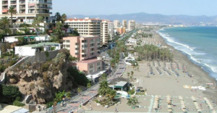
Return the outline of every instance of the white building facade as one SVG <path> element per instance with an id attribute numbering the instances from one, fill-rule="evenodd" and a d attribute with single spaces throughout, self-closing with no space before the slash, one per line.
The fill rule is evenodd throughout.
<path id="1" fill-rule="evenodd" d="M 11 6 L 15 8 L 13 9 L 16 10 L 16 14 L 13 15 L 14 22 L 15 20 L 17 24 L 21 23 L 20 24 L 24 23 L 31 24 L 33 21 L 35 17 L 40 16 L 44 17 L 45 21 L 48 21 L 50 15 L 50 11 L 52 8 L 52 0 L 1 0 L 0 3 L 0 18 L 5 17 L 6 17 L 10 18 L 10 13 L 9 15 L 8 11 Z"/>
<path id="2" fill-rule="evenodd" d="M 78 33 L 81 35 L 96 35 L 100 36 L 100 25 L 102 20 L 98 19 L 95 19 L 86 18 L 82 19 L 68 19 L 64 22 L 68 25 L 69 25 L 69 27 L 73 29 L 77 29 Z"/>
<path id="3" fill-rule="evenodd" d="M 109 40 L 108 27 L 108 22 L 110 21 L 106 20 L 102 20 L 101 25 L 101 37 L 100 35 L 101 39 L 101 43 L 102 45 L 106 45 L 110 39 Z"/>
<path id="4" fill-rule="evenodd" d="M 42 43 L 29 45 L 19 46 L 15 46 L 15 54 L 19 56 L 35 56 L 36 52 L 41 51 L 40 49 L 43 48 L 43 51 L 49 51 L 53 50 L 50 48 L 54 48 L 54 50 L 60 50 L 61 48 L 61 44 L 57 43 L 51 43 L 47 42 L 49 43 Z"/>
<path id="5" fill-rule="evenodd" d="M 128 31 L 130 31 L 134 29 L 135 29 L 136 25 L 136 24 L 135 20 L 129 20 L 128 23 Z"/>
<path id="6" fill-rule="evenodd" d="M 121 25 L 120 26 L 120 21 L 119 20 L 115 20 L 113 21 L 114 25 L 115 30 L 116 29 L 120 27 Z"/>

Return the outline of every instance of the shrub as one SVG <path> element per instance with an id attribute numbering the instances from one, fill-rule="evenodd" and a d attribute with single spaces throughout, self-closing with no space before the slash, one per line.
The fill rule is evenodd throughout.
<path id="1" fill-rule="evenodd" d="M 133 95 L 135 93 L 135 89 L 133 87 L 133 89 L 128 91 L 129 96 L 130 95 Z"/>
<path id="2" fill-rule="evenodd" d="M 17 106 L 21 106 L 21 107 L 25 105 L 26 104 L 24 104 L 17 100 L 16 99 L 13 103 L 13 105 Z"/>
<path id="3" fill-rule="evenodd" d="M 47 62 L 43 64 L 42 63 L 41 70 L 43 72 L 44 72 L 48 70 L 50 65 L 50 64 L 51 63 Z"/>
<path id="4" fill-rule="evenodd" d="M 88 82 L 89 82 L 89 81 L 85 75 L 85 74 L 79 72 L 76 68 L 70 67 L 69 67 L 67 71 L 68 71 L 69 75 L 73 78 L 74 78 L 74 79 L 77 84 L 77 85 L 81 85 L 86 87 Z"/>
<path id="5" fill-rule="evenodd" d="M 5 68 L 6 69 L 4 65 L 0 65 L 0 72 L 4 72 Z"/>
<path id="6" fill-rule="evenodd" d="M 46 50 L 45 54 L 48 59 L 49 56 L 49 52 L 47 51 Z"/>
<path id="7" fill-rule="evenodd" d="M 49 102 L 46 104 L 47 108 L 51 107 L 53 105 L 53 101 L 52 101 L 50 102 Z"/>
<path id="8" fill-rule="evenodd" d="M 55 99 L 53 99 L 57 102 L 63 101 L 62 100 L 62 98 L 65 97 L 66 92 L 64 90 L 63 92 L 59 92 L 55 94 Z"/>
<path id="9" fill-rule="evenodd" d="M 18 88 L 19 87 L 11 86 L 2 85 L 2 97 L 1 95 L 2 99 L 0 99 L 0 102 L 6 103 L 10 103 L 14 102 L 15 99 L 19 100 L 17 99 L 20 98 L 21 98 L 21 94 Z"/>

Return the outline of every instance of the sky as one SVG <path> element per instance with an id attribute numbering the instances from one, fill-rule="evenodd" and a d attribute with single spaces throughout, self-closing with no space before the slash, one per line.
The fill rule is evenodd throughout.
<path id="1" fill-rule="evenodd" d="M 201 15 L 212 16 L 216 16 L 217 14 L 217 0 L 53 0 L 53 9 L 52 11 L 54 15 L 56 12 L 65 13 L 68 15 L 77 15 L 75 14 L 84 15 L 102 15 L 120 14 L 137 13 L 141 13 L 141 12 L 153 14 L 175 15 L 186 15 L 197 16 Z"/>

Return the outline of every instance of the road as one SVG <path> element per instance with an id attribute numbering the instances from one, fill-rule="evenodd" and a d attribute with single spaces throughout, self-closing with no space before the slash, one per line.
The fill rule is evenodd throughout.
<path id="1" fill-rule="evenodd" d="M 84 112 L 79 108 L 84 104 L 85 104 L 92 99 L 98 94 L 99 83 L 97 83 L 97 84 L 93 86 L 85 91 L 84 91 L 78 95 L 75 96 L 71 98 L 71 99 L 64 102 L 62 102 L 67 104 L 65 106 L 61 106 L 60 102 L 55 108 L 54 106 L 54 108 L 57 113 L 65 113 L 76 112 L 80 113 Z M 117 78 L 122 76 L 126 69 L 126 64 L 124 62 L 123 56 L 122 58 L 119 62 L 115 71 L 114 69 L 110 75 L 108 75 L 107 81 L 108 79 L 108 83 L 109 82 Z M 53 113 L 53 108 L 48 108 L 50 109 L 46 109 L 46 111 L 42 111 L 38 112 L 36 111 L 32 113 Z M 130 33 L 127 33 L 127 34 L 120 38 L 120 39 L 124 39 L 127 35 L 128 37 Z"/>

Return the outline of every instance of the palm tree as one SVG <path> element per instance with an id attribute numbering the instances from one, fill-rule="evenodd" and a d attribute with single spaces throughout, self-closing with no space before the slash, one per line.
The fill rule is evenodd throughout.
<path id="1" fill-rule="evenodd" d="M 42 16 L 39 16 L 35 18 L 32 24 L 35 29 L 36 29 L 36 32 L 37 34 L 40 27 L 40 23 L 42 23 L 44 19 L 43 18 Z"/>
<path id="2" fill-rule="evenodd" d="M 4 35 L 7 35 L 11 33 L 10 27 L 8 26 L 10 26 L 10 22 L 7 17 L 3 17 L 0 21 L 0 26 L 1 24 L 0 29 L 0 34 L 2 37 L 3 39 L 4 37 Z M 1 38 L 1 37 L 0 36 L 0 38 Z M 3 40 L 3 41 L 4 41 L 5 40 Z"/>
<path id="3" fill-rule="evenodd" d="M 107 81 L 102 81 L 100 84 L 100 89 L 99 87 L 98 93 L 103 96 L 105 96 L 109 88 L 108 83 Z"/>
<path id="4" fill-rule="evenodd" d="M 137 98 L 135 97 L 131 97 L 133 98 L 129 98 L 127 104 L 130 106 L 134 107 L 139 103 Z"/>
<path id="5" fill-rule="evenodd" d="M 56 19 L 56 21 L 61 21 L 61 16 L 59 12 L 58 11 L 55 15 Z"/>
<path id="6" fill-rule="evenodd" d="M 67 15 L 66 14 L 62 14 L 61 18 L 63 23 L 66 21 L 67 17 Z"/>
<path id="7" fill-rule="evenodd" d="M 9 10 L 8 8 L 8 13 L 10 13 L 11 17 L 11 27 L 13 23 L 13 14 L 16 14 L 16 11 L 14 7 L 12 6 L 10 6 Z"/>

